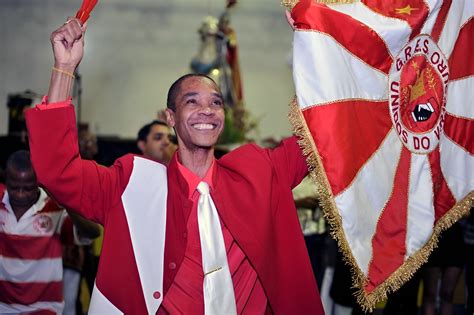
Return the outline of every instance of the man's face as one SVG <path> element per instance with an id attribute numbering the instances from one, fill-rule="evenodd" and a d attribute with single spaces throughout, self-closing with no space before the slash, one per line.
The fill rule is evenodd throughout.
<path id="1" fill-rule="evenodd" d="M 39 190 L 35 174 L 34 174 L 33 170 L 25 171 L 19 171 L 11 168 L 6 170 L 6 184 L 7 190 L 9 195 L 10 203 L 13 209 L 20 209 L 25 210 L 31 207 L 37 200 L 39 196 Z"/>
<path id="2" fill-rule="evenodd" d="M 139 140 L 138 145 L 144 156 L 150 159 L 157 161 L 161 163 L 166 163 L 169 158 L 167 149 L 170 145 L 170 128 L 164 125 L 154 124 L 150 129 L 150 131 L 146 138 L 146 141 Z"/>
<path id="3" fill-rule="evenodd" d="M 224 103 L 220 92 L 215 83 L 204 77 L 190 77 L 181 82 L 180 89 L 175 101 L 176 107 L 176 111 L 174 112 L 168 109 L 168 121 L 169 125 L 175 128 L 178 139 L 179 146 L 184 145 L 186 149 L 193 150 L 199 148 L 210 148 L 214 146 L 223 130 L 224 126 Z"/>
<path id="4" fill-rule="evenodd" d="M 81 130 L 78 135 L 79 141 L 79 148 L 81 157 L 84 159 L 92 160 L 94 157 L 98 152 L 97 140 L 94 134 L 86 130 Z"/>

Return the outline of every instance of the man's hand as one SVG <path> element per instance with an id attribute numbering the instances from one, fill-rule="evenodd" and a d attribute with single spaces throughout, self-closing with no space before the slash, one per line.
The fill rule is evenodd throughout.
<path id="1" fill-rule="evenodd" d="M 77 230 L 77 233 L 82 237 L 90 239 L 94 239 L 100 236 L 100 229 L 98 224 L 86 219 L 72 211 L 67 210 L 69 216 L 70 216 L 73 223 Z"/>
<path id="2" fill-rule="evenodd" d="M 56 68 L 73 73 L 83 57 L 84 47 L 84 36 L 87 25 L 81 26 L 78 19 L 69 17 L 65 24 L 52 33 L 50 40 L 52 44 L 54 55 Z"/>
<path id="3" fill-rule="evenodd" d="M 71 87 L 73 86 L 74 73 L 83 56 L 84 50 L 84 37 L 86 28 L 86 24 L 81 26 L 78 19 L 72 18 L 68 18 L 67 22 L 57 30 L 53 32 L 50 38 L 53 49 L 55 62 L 51 77 L 50 85 L 48 93 L 48 98 L 50 103 L 68 100 L 70 96 Z"/>

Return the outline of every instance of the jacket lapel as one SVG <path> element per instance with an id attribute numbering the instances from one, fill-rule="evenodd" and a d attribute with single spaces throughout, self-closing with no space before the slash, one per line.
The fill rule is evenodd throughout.
<path id="1" fill-rule="evenodd" d="M 166 167 L 158 163 L 139 157 L 135 157 L 134 160 L 133 170 L 128 184 L 122 196 L 122 200 L 127 220 L 137 267 L 147 308 L 149 313 L 155 313 L 162 301 L 163 297 L 163 281 L 165 236 L 166 226 L 167 184 Z"/>

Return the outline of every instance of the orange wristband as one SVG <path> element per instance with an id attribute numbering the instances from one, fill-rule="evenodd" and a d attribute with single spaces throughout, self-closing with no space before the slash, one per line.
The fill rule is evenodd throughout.
<path id="1" fill-rule="evenodd" d="M 60 69 L 55 67 L 52 67 L 52 70 L 57 72 L 60 73 L 67 75 L 73 78 L 75 78 L 75 75 L 73 73 L 63 70 Z"/>

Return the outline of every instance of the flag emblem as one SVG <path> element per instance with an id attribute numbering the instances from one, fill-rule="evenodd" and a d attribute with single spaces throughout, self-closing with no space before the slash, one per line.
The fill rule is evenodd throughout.
<path id="1" fill-rule="evenodd" d="M 448 62 L 434 41 L 427 35 L 419 35 L 403 47 L 392 66 L 389 75 L 389 100 L 390 114 L 393 125 L 403 145 L 413 153 L 427 154 L 431 152 L 438 146 L 445 118 L 445 98 L 449 75 Z"/>

